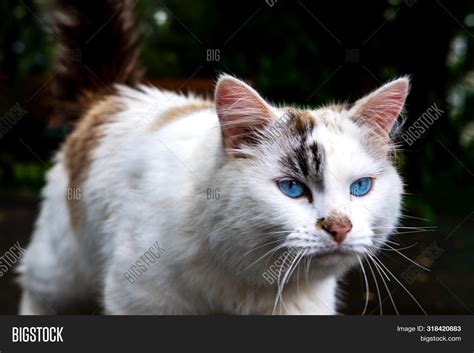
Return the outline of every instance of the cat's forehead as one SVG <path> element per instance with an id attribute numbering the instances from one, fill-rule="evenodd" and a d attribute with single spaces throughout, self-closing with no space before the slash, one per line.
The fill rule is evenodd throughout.
<path id="1" fill-rule="evenodd" d="M 283 110 L 283 114 L 288 117 L 287 122 L 289 127 L 290 135 L 298 134 L 300 140 L 308 140 L 308 143 L 316 142 L 327 147 L 343 142 L 349 144 L 360 145 L 363 151 L 377 159 L 385 158 L 387 143 L 365 125 L 358 124 L 355 119 L 351 116 L 350 110 L 350 106 L 346 104 L 333 104 L 316 109 L 303 109 L 287 108 Z"/>
<path id="2" fill-rule="evenodd" d="M 331 105 L 323 107 L 313 110 L 306 110 L 305 112 L 311 115 L 315 122 L 313 130 L 324 129 L 331 132 L 335 134 L 351 134 L 356 133 L 356 129 L 357 127 L 350 118 L 348 111 L 348 107 L 345 105 Z"/>
<path id="3" fill-rule="evenodd" d="M 279 140 L 280 152 L 279 164 L 287 174 L 301 179 L 311 178 L 323 186 L 323 177 L 331 158 L 346 157 L 350 153 L 361 152 L 356 154 L 363 160 L 365 155 L 370 156 L 369 152 L 365 150 L 363 130 L 352 121 L 345 106 L 328 106 L 314 110 L 306 110 L 290 108 L 283 111 L 287 118 L 286 122 L 287 132 L 284 138 Z"/>
<path id="4" fill-rule="evenodd" d="M 299 139 L 303 140 L 310 137 L 314 138 L 316 134 L 319 130 L 324 130 L 324 132 L 335 135 L 344 135 L 347 137 L 353 137 L 362 132 L 359 127 L 350 118 L 347 105 L 331 105 L 312 110 L 306 109 L 286 108 L 280 109 L 279 114 L 288 126 L 290 135 L 298 135 Z"/>

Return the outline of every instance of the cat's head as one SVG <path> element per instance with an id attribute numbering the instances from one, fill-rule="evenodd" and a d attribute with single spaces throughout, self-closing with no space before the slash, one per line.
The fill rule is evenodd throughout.
<path id="1" fill-rule="evenodd" d="M 264 272 L 273 264 L 284 269 L 282 257 L 286 257 L 286 267 L 291 262 L 311 258 L 311 270 L 317 275 L 339 274 L 351 266 L 368 251 L 373 252 L 380 248 L 397 223 L 400 213 L 402 182 L 394 166 L 390 133 L 404 105 L 409 88 L 409 79 L 403 78 L 390 82 L 351 105 L 329 106 L 317 109 L 305 109 L 277 107 L 268 103 L 250 86 L 230 76 L 224 76 L 219 79 L 215 94 L 216 107 L 221 127 L 224 156 L 224 163 L 214 178 L 220 189 L 220 199 L 212 210 L 214 227 L 209 237 L 210 249 L 229 269 L 244 277 L 265 281 Z"/>

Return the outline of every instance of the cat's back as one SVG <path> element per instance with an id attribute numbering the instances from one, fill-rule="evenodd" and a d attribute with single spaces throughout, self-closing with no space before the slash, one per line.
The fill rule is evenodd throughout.
<path id="1" fill-rule="evenodd" d="M 209 172 L 214 168 L 214 155 L 219 152 L 220 132 L 213 102 L 193 95 L 183 95 L 172 92 L 144 86 L 134 89 L 119 85 L 115 94 L 105 95 L 94 101 L 65 142 L 61 159 L 67 178 L 67 188 L 64 192 L 67 202 L 71 226 L 74 228 L 86 225 L 95 225 L 94 229 L 87 229 L 87 233 L 97 232 L 97 227 L 101 228 L 101 224 L 114 223 L 110 218 L 130 213 L 132 208 L 139 209 L 150 200 L 155 208 L 166 204 L 166 210 L 170 210 L 170 204 L 179 205 L 200 182 L 208 179 Z M 168 193 L 171 185 L 179 185 L 173 193 Z M 69 199 L 68 195 L 81 195 Z"/>

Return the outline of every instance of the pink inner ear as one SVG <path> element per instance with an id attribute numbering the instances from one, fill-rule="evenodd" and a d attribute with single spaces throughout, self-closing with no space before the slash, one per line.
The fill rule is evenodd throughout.
<path id="1" fill-rule="evenodd" d="M 228 84 L 224 82 L 220 85 L 218 90 L 216 90 L 216 94 L 215 98 L 218 109 L 220 107 L 226 107 L 227 109 L 227 106 L 230 100 L 234 100 L 233 96 L 237 94 L 232 91 L 232 85 Z"/>
<path id="2" fill-rule="evenodd" d="M 358 120 L 360 120 L 385 134 L 389 133 L 395 121 L 403 109 L 409 88 L 409 83 L 408 79 L 404 78 L 389 83 L 356 102 L 354 106 L 351 110 L 351 114 Z"/>
<path id="3" fill-rule="evenodd" d="M 231 77 L 224 77 L 218 81 L 215 93 L 215 97 L 217 112 L 220 121 L 224 145 L 229 149 L 237 149 L 243 142 L 247 142 L 254 137 L 255 133 L 267 125 L 272 118 L 270 110 L 266 102 L 259 96 L 257 92 L 243 82 Z"/>
<path id="4" fill-rule="evenodd" d="M 260 96 L 250 87 L 235 79 L 227 78 L 218 83 L 215 96 L 216 104 L 218 111 L 222 111 L 223 113 L 239 114 L 243 111 L 249 109 L 255 110 L 256 112 L 265 111 L 267 110 L 266 104 Z"/>

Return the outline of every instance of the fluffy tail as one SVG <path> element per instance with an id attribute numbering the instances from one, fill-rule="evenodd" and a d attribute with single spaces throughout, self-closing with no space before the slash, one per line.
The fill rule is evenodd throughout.
<path id="1" fill-rule="evenodd" d="M 113 91 L 113 84 L 118 83 L 133 85 L 142 79 L 143 72 L 138 63 L 138 38 L 136 30 L 134 12 L 134 0 L 96 0 L 92 2 L 77 0 L 49 0 L 52 10 L 52 19 L 55 37 L 58 42 L 58 52 L 59 69 L 55 77 L 53 88 L 53 94 L 57 101 L 54 120 L 69 123 L 77 119 L 88 105 L 88 97 L 92 97 L 103 92 Z"/>

